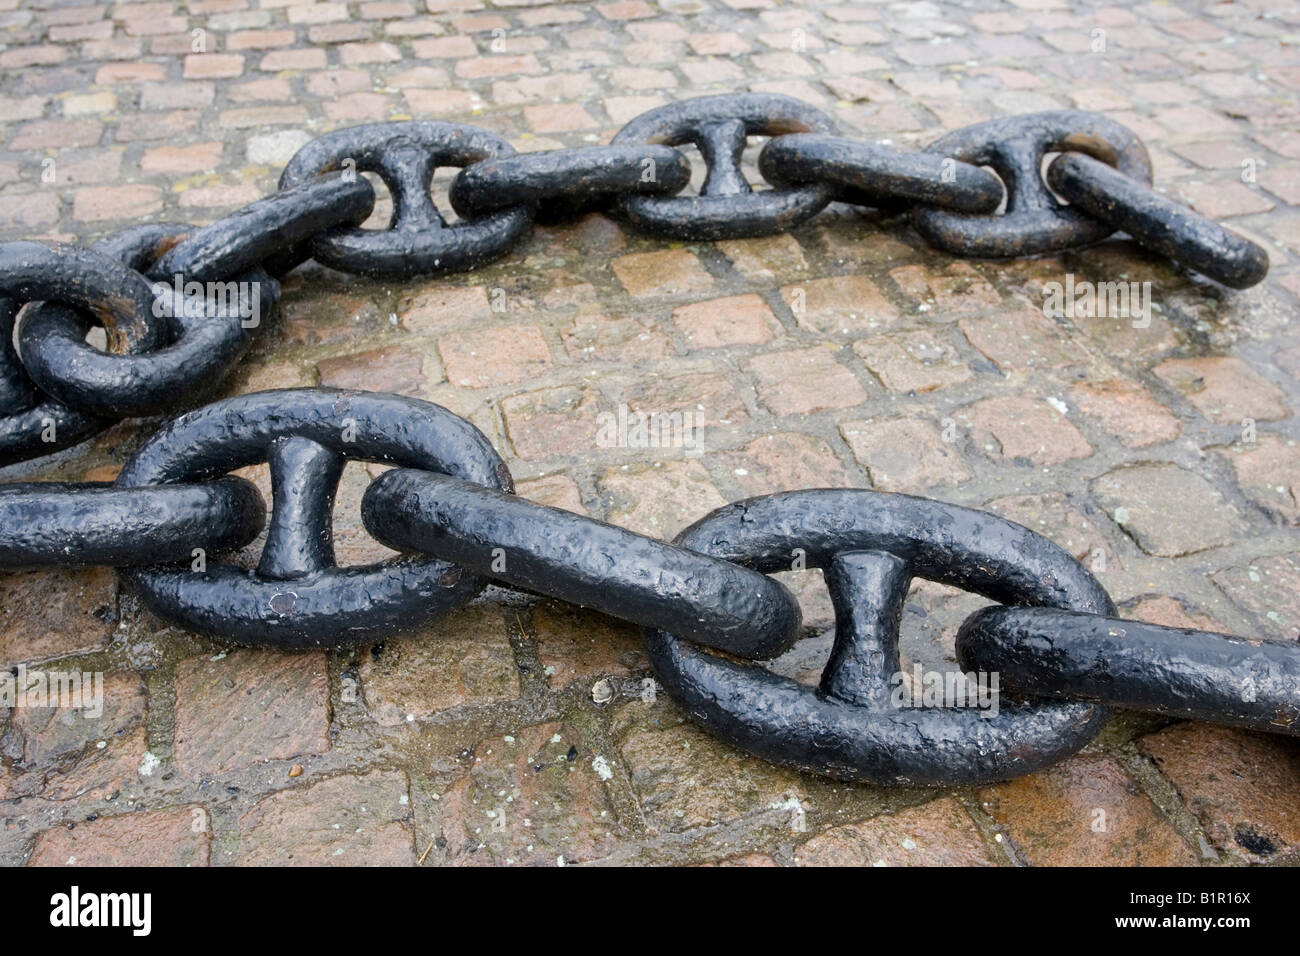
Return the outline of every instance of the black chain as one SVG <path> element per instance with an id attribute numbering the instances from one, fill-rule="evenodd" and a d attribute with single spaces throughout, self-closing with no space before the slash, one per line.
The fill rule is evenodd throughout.
<path id="1" fill-rule="evenodd" d="M 475 126 L 438 122 L 378 123 L 331 132 L 305 145 L 284 168 L 278 193 L 199 230 L 164 224 L 132 228 L 87 250 L 22 242 L 0 244 L 0 397 L 0 467 L 76 445 L 117 418 L 168 413 L 216 389 L 279 300 L 277 277 L 310 258 L 339 270 L 383 278 L 437 275 L 476 268 L 505 254 L 524 236 L 532 219 L 555 221 L 602 208 L 636 230 L 685 241 L 770 235 L 795 227 L 835 200 L 907 213 L 927 241 L 954 254 L 997 257 L 1055 252 L 1099 241 L 1121 228 L 1144 245 L 1234 288 L 1261 281 L 1269 264 L 1264 249 L 1152 191 L 1147 150 L 1130 130 L 1097 114 L 1065 109 L 984 122 L 950 133 L 920 153 L 840 139 L 830 116 L 792 97 L 774 94 L 732 94 L 697 98 L 649 111 L 628 123 L 607 146 L 517 155 L 504 139 Z M 393 197 L 393 217 L 385 230 L 360 229 L 376 202 L 364 171 L 380 176 Z M 448 194 L 460 221 L 449 226 L 431 199 L 430 184 L 437 167 L 460 167 Z M 752 136 L 768 136 L 758 167 L 770 188 L 755 192 L 741 169 L 740 154 Z M 690 161 L 675 146 L 696 145 L 708 169 L 698 196 L 680 195 L 690 178 Z M 108 351 L 89 347 L 84 336 L 91 323 L 105 327 Z M 215 284 L 235 287 L 239 310 L 202 287 Z M 1044 180 L 1043 158 L 1059 151 Z M 19 352 L 11 348 L 16 317 Z"/>
<path id="2" fill-rule="evenodd" d="M 893 784 L 969 784 L 1023 775 L 1076 752 L 1101 730 L 1110 704 L 1300 736 L 1300 646 L 1118 620 L 1107 592 L 1072 556 L 1033 531 L 985 513 L 918 498 L 859 490 L 801 490 L 720 507 L 667 543 L 516 497 L 507 466 L 476 427 L 435 404 L 397 396 L 329 389 L 293 389 L 238 396 L 175 417 L 131 458 L 113 485 L 21 484 L 0 486 L 0 568 L 60 564 L 111 564 L 161 618 L 223 641 L 276 647 L 341 646 L 417 629 L 477 596 L 488 580 L 581 604 L 643 626 L 654 673 L 694 719 L 716 734 L 768 759 L 844 779 Z M 977 256 L 1037 255 L 1096 242 L 1120 228 L 1141 243 L 1232 288 L 1261 281 L 1268 261 L 1261 248 L 1153 192 L 1147 151 L 1128 129 L 1097 115 L 1063 110 L 986 122 L 952 133 L 918 154 L 839 138 L 828 115 L 787 96 L 743 94 L 700 98 L 651 111 L 628 124 L 608 146 L 519 155 L 500 137 L 472 126 L 431 122 L 376 124 L 330 133 L 303 147 L 282 174 L 281 191 L 203 229 L 167 224 L 134 227 L 88 248 L 0 243 L 0 467 L 71 446 L 120 418 L 165 413 L 218 385 L 279 299 L 278 277 L 310 257 L 342 271 L 391 278 L 469 270 L 505 254 L 537 219 L 554 221 L 602 208 L 639 231 L 685 240 L 759 236 L 790 229 L 836 200 L 908 213 L 924 238 L 948 251 Z M 964 679 L 997 673 L 1010 699 L 993 709 L 900 704 L 899 620 L 914 576 L 958 586 L 1001 603 L 969 617 L 957 638 Z M 836 615 L 835 643 L 818 688 L 806 687 L 753 663 L 785 652 L 802 634 L 796 599 L 769 574 L 792 568 L 792 556 L 824 570 Z M 337 567 L 331 533 L 333 497 L 346 459 L 395 464 L 365 491 L 362 520 L 376 539 L 407 554 L 365 567 Z M 270 464 L 274 504 L 255 572 L 207 558 L 252 542 L 266 526 L 266 507 L 252 485 L 227 473 L 259 461 Z M 461 166 L 449 194 L 460 221 L 449 226 L 429 196 L 436 167 Z M 376 201 L 366 170 L 383 179 L 395 201 L 388 229 L 361 230 Z M 750 136 L 769 136 L 758 169 L 771 188 L 754 191 L 739 162 Z M 698 146 L 708 170 L 698 196 L 680 195 L 691 177 L 685 144 Z M 107 330 L 107 352 L 85 342 L 92 323 Z"/>

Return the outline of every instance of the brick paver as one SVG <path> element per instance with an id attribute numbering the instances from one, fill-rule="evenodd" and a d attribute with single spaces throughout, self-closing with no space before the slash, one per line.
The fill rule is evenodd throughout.
<path id="1" fill-rule="evenodd" d="M 1054 107 L 1100 110 L 1135 129 L 1152 151 L 1157 187 L 1263 243 L 1273 261 L 1269 280 L 1245 293 L 1218 289 L 1122 242 L 1036 260 L 960 261 L 927 248 L 902 218 L 835 207 L 787 236 L 713 243 L 671 243 L 638 237 L 600 216 L 535 231 L 498 265 L 447 279 L 373 282 L 309 267 L 285 279 L 285 305 L 221 394 L 315 383 L 387 390 L 434 400 L 473 420 L 504 454 L 525 496 L 667 538 L 723 501 L 792 487 L 853 486 L 917 493 L 1000 512 L 1053 538 L 1089 564 L 1129 617 L 1300 640 L 1300 333 L 1300 152 L 1296 7 L 1265 0 L 1141 4 L 1037 0 L 803 5 L 772 0 L 565 2 L 486 0 L 122 2 L 11 0 L 0 4 L 0 237 L 90 241 L 139 220 L 207 222 L 275 188 L 280 167 L 303 143 L 329 129 L 390 119 L 462 119 L 495 131 L 522 151 L 602 143 L 640 111 L 694 95 L 742 90 L 786 91 L 828 110 L 850 134 L 916 148 L 976 119 Z M 328 653 L 279 654 L 229 649 L 163 625 L 102 569 L 0 575 L 0 664 L 105 673 L 103 712 L 0 710 L 0 864 L 699 863 L 730 865 L 1300 862 L 1295 741 L 1160 719 L 1117 722 L 1090 752 L 1024 780 L 973 791 L 891 791 L 831 783 L 747 757 L 699 732 L 652 682 L 634 629 L 552 602 L 497 595 L 410 638 Z M 50 463 L 12 468 L 0 478 L 109 478 L 152 427 L 127 423 Z M 922 585 L 903 649 L 910 659 L 950 660 L 954 627 L 981 601 Z M 1070 274 L 1078 282 L 1150 282 L 1144 317 L 1047 312 L 1044 292 Z M 598 440 L 601 420 L 621 407 L 641 413 L 692 413 L 697 440 L 647 448 Z M 353 563 L 381 558 L 356 518 L 367 469 L 346 473 L 337 515 L 340 556 Z M 826 594 L 817 573 L 788 576 L 813 628 L 830 626 Z M 829 643 L 815 636 L 772 666 L 813 681 Z"/>

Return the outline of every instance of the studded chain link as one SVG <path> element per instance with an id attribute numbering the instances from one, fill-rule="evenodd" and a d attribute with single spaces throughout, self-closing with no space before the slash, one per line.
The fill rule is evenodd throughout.
<path id="1" fill-rule="evenodd" d="M 111 484 L 0 484 L 0 568 L 74 564 L 114 565 L 152 611 L 178 626 L 225 641 L 285 648 L 341 646 L 417 629 L 476 596 L 489 581 L 574 602 L 642 626 L 654 673 L 697 723 L 766 759 L 839 778 L 890 784 L 968 784 L 1018 777 L 1075 753 L 1101 730 L 1111 705 L 1300 736 L 1300 646 L 1119 620 L 1106 590 L 1072 556 L 1035 532 L 989 514 L 919 498 L 860 490 L 804 489 L 720 507 L 668 543 L 516 497 L 506 464 L 474 425 L 434 404 L 404 397 L 333 389 L 289 389 L 238 396 L 181 414 L 152 436 Z M 693 241 L 769 235 L 796 227 L 835 201 L 906 214 L 925 240 L 953 254 L 987 257 L 1044 254 L 1091 244 L 1121 229 L 1137 242 L 1231 288 L 1259 283 L 1269 264 L 1262 248 L 1154 192 L 1147 152 L 1132 131 L 1097 114 L 1058 110 L 977 123 L 914 153 L 839 137 L 829 116 L 786 95 L 740 94 L 704 97 L 655 109 L 633 120 L 605 146 L 517 155 L 505 140 L 479 127 L 439 122 L 380 123 L 332 132 L 304 146 L 283 171 L 279 192 L 202 229 L 165 223 L 138 226 L 86 248 L 17 241 L 0 245 L 0 467 L 74 445 L 119 419 L 170 413 L 217 387 L 280 299 L 278 277 L 310 258 L 344 272 L 393 279 L 470 270 L 506 254 L 536 221 L 557 221 L 601 209 L 648 235 Z M 996 711 L 899 705 L 901 610 L 914 577 L 960 587 L 998 602 L 964 622 L 956 645 L 963 670 L 1001 675 L 1008 698 Z M 834 646 L 818 687 L 805 686 L 757 664 L 786 652 L 803 633 L 798 602 L 770 573 L 788 569 L 795 552 L 824 572 L 836 615 Z M 366 489 L 362 516 L 369 533 L 404 557 L 364 567 L 338 567 L 330 531 L 334 496 L 345 460 L 393 464 Z M 448 196 L 459 220 L 449 224 L 429 195 L 435 169 L 460 166 Z M 385 182 L 394 204 L 387 229 L 361 229 L 376 201 L 367 171 Z M 256 488 L 229 472 L 264 461 L 274 485 L 270 521 Z M 206 559 L 207 553 L 240 548 L 265 535 L 255 571 Z M 767 188 L 754 189 L 741 166 L 742 151 L 753 136 L 769 137 L 757 161 Z M 707 169 L 697 194 L 685 194 L 692 175 L 684 144 L 696 146 Z M 105 328 L 107 350 L 86 343 L 91 325 Z"/>

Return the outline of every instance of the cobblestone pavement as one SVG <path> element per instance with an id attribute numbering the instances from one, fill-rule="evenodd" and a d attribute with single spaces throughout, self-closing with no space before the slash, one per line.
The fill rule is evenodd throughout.
<path id="1" fill-rule="evenodd" d="M 503 134 L 521 151 L 603 142 L 639 111 L 693 95 L 746 89 L 790 93 L 828 110 L 852 134 L 915 147 L 979 118 L 1066 106 L 1103 111 L 1146 139 L 1162 189 L 1264 244 L 1274 261 L 1267 282 L 1240 294 L 1192 278 L 1120 241 L 1047 260 L 959 261 L 928 249 L 903 221 L 837 207 L 782 238 L 683 245 L 636 238 L 601 216 L 535 232 L 500 264 L 465 276 L 388 285 L 307 267 L 286 279 L 284 310 L 222 392 L 322 383 L 423 396 L 470 418 L 495 441 L 527 496 L 665 538 L 725 500 L 782 489 L 832 485 L 912 492 L 997 511 L 1061 542 L 1095 570 L 1129 617 L 1294 641 L 1300 634 L 1300 335 L 1293 320 L 1300 291 L 1300 6 L 1291 0 L 1100 5 L 1053 0 L 876 3 L 807 7 L 770 0 L 618 0 L 614 2 L 187 0 L 109 4 L 64 0 L 0 0 L 0 236 L 91 240 L 137 220 L 207 221 L 274 190 L 280 166 L 313 135 L 359 122 L 432 117 L 467 120 Z M 495 591 L 415 638 L 327 654 L 226 648 L 163 625 L 100 568 L 0 575 L 0 663 L 107 673 L 103 716 L 26 708 L 0 714 L 0 863 L 236 864 L 724 863 L 729 864 L 1231 864 L 1300 861 L 1300 749 L 1294 741 L 1130 714 L 1117 717 L 1094 745 L 1056 768 L 1000 786 L 943 791 L 847 786 L 776 768 L 711 740 L 666 699 L 643 694 L 648 674 L 635 629 L 566 606 Z M 1045 282 L 1150 281 L 1151 319 L 1044 317 Z M 950 663 L 955 625 L 982 600 L 921 583 L 906 618 L 908 663 Z M 597 447 L 597 416 L 623 403 L 633 411 L 697 413 L 700 449 Z M 156 423 L 135 423 L 5 477 L 109 479 Z M 385 555 L 361 529 L 357 502 L 374 467 L 348 466 L 336 515 L 340 560 L 359 563 Z M 833 619 L 816 571 L 790 577 L 816 633 Z M 774 667 L 813 682 L 830 640 L 814 634 Z"/>

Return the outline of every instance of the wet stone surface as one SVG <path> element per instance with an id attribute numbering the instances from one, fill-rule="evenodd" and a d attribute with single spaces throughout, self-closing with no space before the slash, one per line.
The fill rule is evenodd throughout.
<path id="1" fill-rule="evenodd" d="M 433 844 L 448 863 L 469 865 L 561 865 L 599 859 L 615 850 L 621 830 L 602 781 L 612 774 L 607 757 L 592 751 L 570 727 L 555 722 L 523 728 L 514 734 L 482 740 L 475 746 L 472 769 L 443 792 L 438 801 L 439 830 Z"/>
<path id="2" fill-rule="evenodd" d="M 407 118 L 475 122 L 523 151 L 602 144 L 641 111 L 693 96 L 748 89 L 788 91 L 827 112 L 848 135 L 916 149 L 973 120 L 1041 109 L 1096 109 L 1136 130 L 1152 152 L 1157 186 L 1265 245 L 1272 269 L 1263 284 L 1237 293 L 1181 270 L 1123 239 L 1036 259 L 960 260 L 928 248 L 903 216 L 837 204 L 785 235 L 708 243 L 647 240 L 602 214 L 536 228 L 499 262 L 468 274 L 375 282 L 308 264 L 284 277 L 283 306 L 214 397 L 318 383 L 429 398 L 471 419 L 503 454 L 524 497 L 667 539 L 726 500 L 803 487 L 872 487 L 985 508 L 1039 531 L 1082 559 L 1130 618 L 1300 642 L 1300 324 L 1300 144 L 1291 107 L 1300 88 L 1294 17 L 1275 4 L 1021 4 L 1012 12 L 950 2 L 797 7 L 736 0 L 594 4 L 432 0 L 428 3 L 58 5 L 12 0 L 0 14 L 0 239 L 92 241 L 144 218 L 206 224 L 275 189 L 281 166 L 313 136 L 350 125 Z M 1295 740 L 1124 714 L 1084 753 L 1029 778 L 967 792 L 849 786 L 772 766 L 706 736 L 654 683 L 636 628 L 543 598 L 494 588 L 442 621 L 403 638 L 331 652 L 280 653 L 233 648 L 164 625 L 106 569 L 0 572 L 0 665 L 104 675 L 102 711 L 0 705 L 0 864 L 387 864 L 432 866 L 666 863 L 725 866 L 1175 864 L 1247 865 L 1300 863 L 1300 745 Z M 903 614 L 903 667 L 953 668 L 956 627 L 985 600 L 919 581 Z M 0 481 L 111 479 L 156 423 L 129 421 L 53 459 L 0 471 Z M 805 638 L 769 667 L 808 686 L 816 683 L 831 647 L 832 610 L 820 571 L 783 572 L 804 613 Z M 342 474 L 333 527 L 340 564 L 391 559 L 360 523 L 360 497 L 383 466 L 354 462 Z M 1049 306 L 1056 284 L 1137 283 L 1139 314 Z M 622 411 L 681 423 L 663 442 L 607 426 Z M 1124 37 L 1099 58 L 1088 45 L 1096 27 Z M 741 166 L 756 186 L 760 140 L 749 141 Z M 191 29 L 215 41 L 206 54 L 190 51 Z M 439 171 L 434 196 L 444 210 L 449 171 Z M 255 568 L 260 539 L 232 560 Z M 241 471 L 269 494 L 267 468 Z M 393 209 L 382 188 L 372 228 Z"/>
<path id="3" fill-rule="evenodd" d="M 978 832 L 962 805 L 951 798 L 943 798 L 921 807 L 894 814 L 883 814 L 865 822 L 833 828 L 803 844 L 795 853 L 796 864 L 802 866 L 984 866 L 992 864 Z"/>
<path id="4" fill-rule="evenodd" d="M 980 791 L 981 804 L 1003 831 L 1012 850 L 1028 865 L 1101 866 L 1174 866 L 1194 864 L 1198 858 L 1114 758 L 1100 755 L 1080 755 L 1049 769 L 1015 781 Z"/>
<path id="5" fill-rule="evenodd" d="M 1139 741 L 1139 747 L 1173 783 L 1217 849 L 1235 859 L 1253 862 L 1300 859 L 1295 851 L 1300 842 L 1300 815 L 1291 796 L 1300 780 L 1300 757 L 1291 741 L 1266 735 L 1182 722 Z"/>

